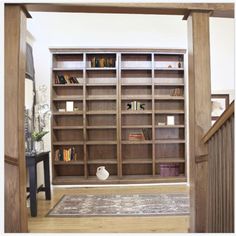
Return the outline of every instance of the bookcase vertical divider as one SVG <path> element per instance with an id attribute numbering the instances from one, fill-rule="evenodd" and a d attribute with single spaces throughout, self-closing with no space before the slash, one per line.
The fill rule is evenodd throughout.
<path id="1" fill-rule="evenodd" d="M 121 178 L 122 176 L 122 154 L 121 137 L 121 54 L 119 53 L 117 53 L 117 135 L 118 133 L 117 140 L 117 159 L 118 173 L 118 177 Z"/>
<path id="2" fill-rule="evenodd" d="M 84 156 L 84 175 L 86 179 L 88 178 L 88 174 L 87 153 L 87 125 L 86 108 L 86 95 L 87 97 L 86 90 L 86 82 L 87 84 L 86 75 L 86 53 L 83 53 L 83 60 L 84 64 L 83 73 L 83 138 Z"/>
<path id="3" fill-rule="evenodd" d="M 51 63 L 52 61 L 51 68 L 51 79 L 50 86 L 51 84 L 50 95 L 50 108 L 52 112 L 53 106 L 53 97 L 54 89 L 53 91 L 54 78 L 54 74 L 53 69 L 54 63 L 55 57 L 54 59 L 54 54 L 52 54 L 52 58 Z M 53 180 L 56 176 L 55 170 L 54 167 L 55 157 L 54 152 L 55 154 L 53 143 L 53 139 L 54 141 L 53 137 L 54 133 L 53 135 L 53 129 L 51 128 L 51 151 L 50 155 L 51 155 L 52 173 L 52 178 Z M 51 115 L 51 127 L 53 127 L 54 125 L 54 117 L 55 116 Z"/>
<path id="4" fill-rule="evenodd" d="M 188 170 L 187 165 L 188 161 L 187 163 L 188 147 L 187 149 L 188 143 L 187 141 L 188 135 L 187 129 L 188 131 L 187 124 L 187 116 L 188 116 L 187 112 L 187 108 L 188 104 L 187 101 L 188 101 L 187 97 L 187 93 L 186 89 L 188 86 L 187 78 L 187 74 L 185 72 L 186 66 L 185 64 L 187 55 L 183 54 L 183 60 L 184 72 L 183 70 L 184 76 L 183 75 L 184 81 L 184 115 L 185 113 L 184 120 L 184 133 L 185 145 L 184 143 L 185 149 L 185 158 L 184 156 L 185 162 L 185 176 L 189 175 L 188 174 L 187 171 Z"/>
<path id="5" fill-rule="evenodd" d="M 154 177 L 156 172 L 156 168 L 155 151 L 156 151 L 155 146 L 155 133 L 156 135 L 155 128 L 155 93 L 154 78 L 155 74 L 154 73 L 154 54 L 153 52 L 151 57 L 152 65 L 152 86 L 151 84 L 152 88 L 152 174 Z"/>

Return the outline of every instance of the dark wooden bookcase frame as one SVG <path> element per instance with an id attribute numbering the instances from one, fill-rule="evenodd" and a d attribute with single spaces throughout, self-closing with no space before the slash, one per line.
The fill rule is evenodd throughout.
<path id="1" fill-rule="evenodd" d="M 187 131 L 185 110 L 186 104 L 185 75 L 184 64 L 186 51 L 181 49 L 135 49 L 64 49 L 52 48 L 51 51 L 53 60 L 52 67 L 51 100 L 52 118 L 51 122 L 52 144 L 52 158 L 53 184 L 92 184 L 133 183 L 186 182 L 186 137 Z M 61 161 L 55 161 L 55 150 L 59 148 L 68 148 L 74 146 L 78 156 L 77 160 L 67 162 Z M 160 164 L 175 163 L 179 164 L 179 176 L 160 177 Z M 100 58 L 112 58 L 116 62 L 114 67 L 91 67 L 91 61 L 93 57 Z M 80 84 L 55 84 L 55 76 L 61 74 L 80 78 Z M 130 141 L 128 137 L 131 132 L 135 132 L 145 129 L 151 135 L 148 139 L 137 141 Z M 106 167 L 110 174 L 109 178 L 105 181 L 99 181 L 96 177 L 96 168 L 101 165 Z M 145 110 L 126 110 L 127 104 L 133 101 L 138 101 L 145 104 Z M 74 105 L 80 110 L 71 112 L 58 112 L 58 108 L 65 108 L 66 101 L 74 101 Z M 167 114 L 175 117 L 175 125 L 167 125 L 166 120 Z M 175 89 L 181 90 L 184 94 L 172 96 Z"/>

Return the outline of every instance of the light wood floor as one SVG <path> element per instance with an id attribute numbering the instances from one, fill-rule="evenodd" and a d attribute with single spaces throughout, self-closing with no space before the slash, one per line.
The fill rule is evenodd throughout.
<path id="1" fill-rule="evenodd" d="M 58 188 L 56 187 L 52 189 L 52 200 L 48 201 L 44 200 L 44 193 L 38 193 L 38 217 L 32 217 L 29 215 L 29 232 L 39 232 L 46 233 L 59 232 L 70 233 L 74 232 L 81 233 L 104 233 L 108 232 L 119 233 L 128 233 L 175 232 L 188 232 L 189 218 L 188 216 L 161 216 L 155 217 L 151 216 L 135 217 L 89 217 L 67 218 L 62 218 L 44 217 L 47 213 L 58 201 L 64 194 L 116 194 L 139 193 L 155 193 L 188 192 L 188 187 L 184 185 L 178 185 L 174 186 L 132 186 L 124 187 L 120 186 L 114 187 L 107 187 L 85 188 L 87 187 L 79 188 Z"/>

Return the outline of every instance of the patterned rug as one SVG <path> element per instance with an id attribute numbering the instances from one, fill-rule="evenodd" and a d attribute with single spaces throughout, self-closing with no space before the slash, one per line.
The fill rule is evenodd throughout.
<path id="1" fill-rule="evenodd" d="M 189 214 L 189 198 L 187 194 L 174 193 L 170 194 L 143 194 L 121 195 L 64 195 L 60 200 L 54 207 L 47 215 L 53 217 L 68 217 L 91 216 L 149 216 L 172 215 L 185 215 Z"/>

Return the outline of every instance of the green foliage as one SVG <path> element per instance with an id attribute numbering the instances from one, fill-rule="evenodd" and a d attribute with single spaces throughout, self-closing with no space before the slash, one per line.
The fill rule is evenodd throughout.
<path id="1" fill-rule="evenodd" d="M 33 132 L 32 134 L 32 138 L 33 140 L 39 142 L 37 141 L 42 141 L 42 138 L 48 133 L 50 132 L 47 131 L 42 131 L 38 132 Z"/>

